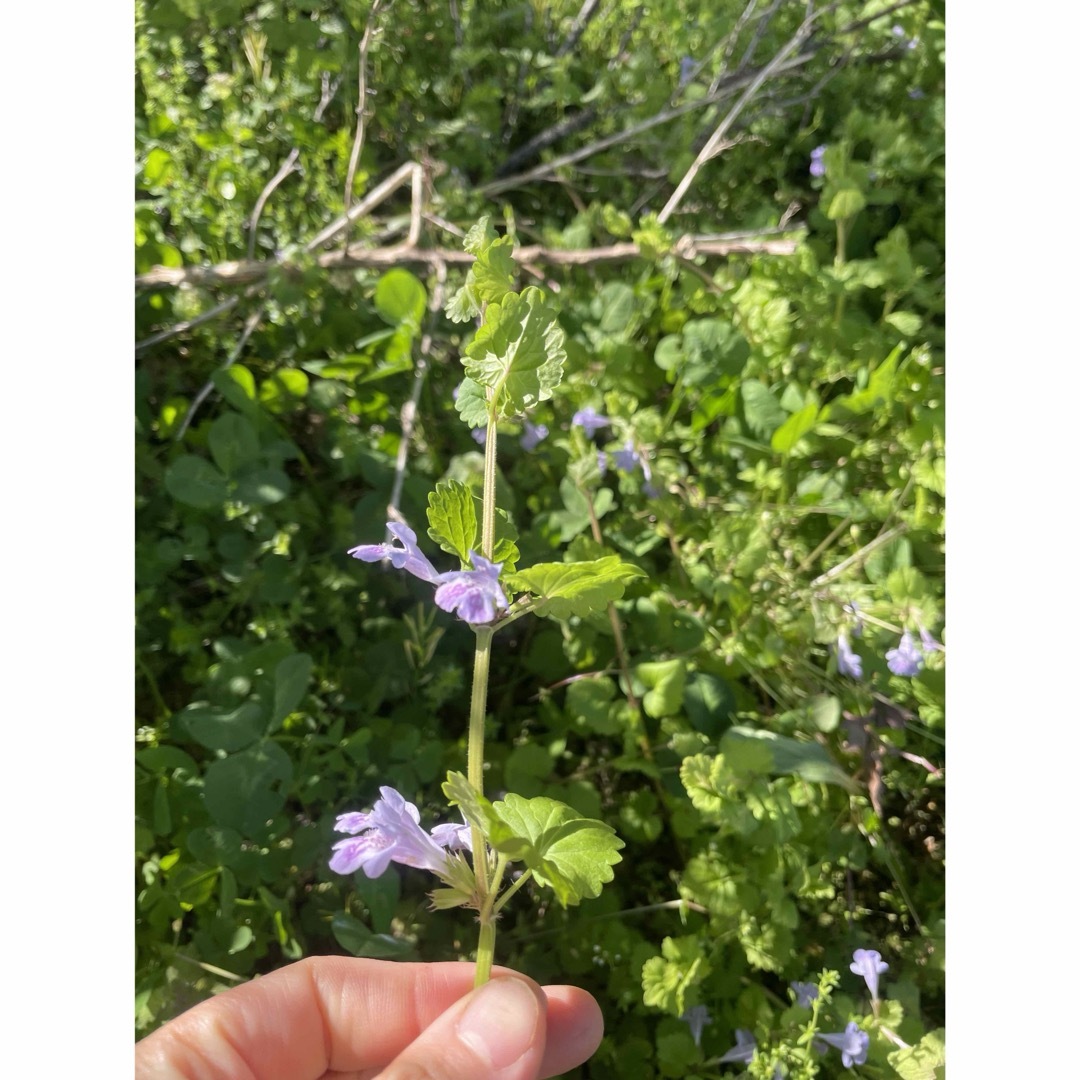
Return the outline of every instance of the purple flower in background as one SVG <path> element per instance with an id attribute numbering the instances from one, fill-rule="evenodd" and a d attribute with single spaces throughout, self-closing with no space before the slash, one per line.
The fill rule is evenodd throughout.
<path id="1" fill-rule="evenodd" d="M 837 645 L 838 673 L 854 679 L 861 679 L 863 675 L 861 657 L 853 652 L 849 644 L 846 633 L 841 632 L 838 637 Z"/>
<path id="2" fill-rule="evenodd" d="M 626 472 L 632 472 L 641 460 L 640 454 L 634 448 L 631 440 L 627 440 L 623 449 L 614 452 L 615 467 L 620 470 Z"/>
<path id="3" fill-rule="evenodd" d="M 524 424 L 525 431 L 520 440 L 520 444 L 524 450 L 531 452 L 541 442 L 548 436 L 549 432 L 547 426 L 543 424 L 534 425 L 525 419 Z"/>
<path id="4" fill-rule="evenodd" d="M 498 610 L 506 610 L 510 606 L 498 579 L 503 563 L 494 563 L 471 551 L 470 556 L 474 569 L 450 572 L 444 575 L 434 597 L 436 604 L 445 611 L 457 613 L 462 619 L 471 624 L 481 624 L 493 621 Z"/>
<path id="5" fill-rule="evenodd" d="M 907 93 L 911 100 L 922 100 L 925 96 L 925 92 L 919 88 L 910 88 Z"/>
<path id="6" fill-rule="evenodd" d="M 380 798 L 369 813 L 351 812 L 338 816 L 334 831 L 349 833 L 349 837 L 334 844 L 329 867 L 337 873 L 350 874 L 362 868 L 369 878 L 377 878 L 383 874 L 391 861 L 441 874 L 446 872 L 449 862 L 445 849 L 419 825 L 420 814 L 417 808 L 392 787 L 380 787 Z"/>
<path id="7" fill-rule="evenodd" d="M 705 1005 L 696 1005 L 683 1012 L 680 1018 L 688 1024 L 695 1045 L 700 1047 L 701 1037 L 704 1026 L 713 1022 Z"/>
<path id="8" fill-rule="evenodd" d="M 909 631 L 905 630 L 902 635 L 898 646 L 885 652 L 888 669 L 895 675 L 913 677 L 919 673 L 923 665 L 923 658 L 922 654 L 916 645 Z"/>
<path id="9" fill-rule="evenodd" d="M 863 976 L 871 995 L 872 999 L 877 1000 L 879 975 L 890 969 L 888 963 L 882 961 L 880 952 L 873 950 L 856 949 L 853 954 L 853 961 L 850 965 L 850 970 L 854 973 Z"/>
<path id="10" fill-rule="evenodd" d="M 906 37 L 906 33 L 902 27 L 898 25 L 894 25 L 891 29 L 892 35 L 896 37 L 902 38 Z"/>
<path id="11" fill-rule="evenodd" d="M 440 583 L 445 575 L 440 575 L 424 554 L 417 548 L 417 537 L 414 531 L 404 524 L 387 523 L 387 531 L 404 546 L 398 547 L 393 543 L 358 546 L 348 550 L 347 554 L 362 561 L 373 563 L 388 558 L 396 569 L 403 569 L 423 580 L 436 584 Z"/>
<path id="12" fill-rule="evenodd" d="M 867 1058 L 870 1039 L 869 1034 L 861 1030 L 855 1022 L 850 1021 L 843 1032 L 830 1034 L 820 1033 L 818 1039 L 841 1051 L 843 1065 L 849 1068 L 854 1064 L 860 1065 L 864 1064 Z"/>
<path id="13" fill-rule="evenodd" d="M 697 66 L 696 63 L 692 57 L 683 57 L 680 61 L 680 67 L 679 90 L 687 85 L 693 77 Z"/>
<path id="14" fill-rule="evenodd" d="M 608 455 L 603 451 L 597 451 L 597 465 L 601 478 L 605 475 L 607 469 Z"/>
<path id="15" fill-rule="evenodd" d="M 794 981 L 789 985 L 795 996 L 796 1004 L 802 1007 L 810 1008 L 814 1000 L 818 998 L 819 992 L 817 985 L 807 982 Z"/>
<path id="16" fill-rule="evenodd" d="M 483 427 L 479 427 L 471 430 L 471 437 L 481 446 L 485 446 L 487 437 L 487 429 Z"/>
<path id="17" fill-rule="evenodd" d="M 719 1058 L 719 1063 L 737 1062 L 746 1063 L 750 1062 L 756 1050 L 756 1040 L 750 1031 L 742 1029 L 736 1029 L 735 1033 L 736 1041 L 736 1046 L 729 1050 Z"/>
<path id="18" fill-rule="evenodd" d="M 587 436 L 591 438 L 597 430 L 610 424 L 610 420 L 606 417 L 597 413 L 591 405 L 572 414 L 571 426 L 579 426 L 583 428 Z"/>
<path id="19" fill-rule="evenodd" d="M 823 158 L 827 148 L 825 144 L 817 146 L 812 150 L 810 156 L 811 162 L 809 168 L 810 175 L 814 177 L 823 177 L 826 172 L 826 168 Z"/>
<path id="20" fill-rule="evenodd" d="M 928 631 L 920 624 L 919 629 L 921 643 L 924 652 L 941 651 L 942 647 L 939 641 L 934 638 L 932 634 Z"/>

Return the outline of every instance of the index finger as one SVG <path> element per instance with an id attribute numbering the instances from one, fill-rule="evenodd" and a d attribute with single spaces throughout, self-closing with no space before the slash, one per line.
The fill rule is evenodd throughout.
<path id="1" fill-rule="evenodd" d="M 316 1080 L 327 1072 L 361 1072 L 384 1067 L 452 1004 L 472 991 L 474 966 L 466 963 L 403 963 L 343 957 L 311 957 L 226 992 L 187 1011 L 136 1045 L 136 1076 L 141 1080 L 236 1080 L 241 1077 L 262 1080 Z M 548 1005 L 548 1040 L 540 1076 L 554 1076 L 579 1064 L 593 1053 L 603 1034 L 603 1020 L 595 1000 L 587 992 L 571 986 L 543 987 Z M 510 974 L 509 970 L 496 968 L 492 974 Z"/>

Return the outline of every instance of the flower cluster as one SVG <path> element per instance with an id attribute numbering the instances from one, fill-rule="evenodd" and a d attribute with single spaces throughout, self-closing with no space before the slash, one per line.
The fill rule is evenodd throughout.
<path id="1" fill-rule="evenodd" d="M 387 530 L 397 542 L 357 546 L 348 551 L 348 555 L 371 564 L 388 558 L 396 569 L 403 569 L 421 579 L 437 586 L 434 597 L 436 605 L 448 612 L 456 612 L 460 618 L 471 624 L 491 623 L 500 610 L 508 610 L 509 603 L 499 581 L 502 564 L 489 561 L 473 551 L 469 552 L 473 569 L 439 573 L 418 547 L 416 533 L 404 524 L 388 523 Z"/>
<path id="2" fill-rule="evenodd" d="M 647 459 L 635 448 L 631 439 L 627 439 L 622 449 L 613 452 L 614 464 L 616 469 L 630 474 L 640 467 L 644 480 L 642 490 L 648 498 L 659 498 L 659 492 L 652 482 L 652 474 Z"/>
<path id="3" fill-rule="evenodd" d="M 904 630 L 897 646 L 886 651 L 885 658 L 889 671 L 896 676 L 914 677 L 923 669 L 925 653 L 942 650 L 942 645 L 920 624 L 919 631 L 921 646 L 917 645 L 911 632 Z M 841 630 L 838 635 L 836 646 L 838 673 L 853 679 L 863 678 L 862 658 L 854 652 L 849 641 L 846 630 Z M 856 604 L 845 604 L 844 610 L 855 617 L 853 632 L 856 636 L 861 636 L 862 622 Z"/>
<path id="4" fill-rule="evenodd" d="M 329 867 L 337 873 L 350 874 L 362 868 L 369 879 L 381 876 L 392 862 L 430 871 L 445 879 L 451 874 L 450 850 L 471 849 L 469 830 L 465 825 L 446 824 L 438 826 L 430 833 L 421 828 L 419 810 L 392 787 L 380 787 L 380 798 L 368 813 L 352 812 L 339 815 L 335 823 L 335 831 L 348 834 L 347 838 L 335 843 Z"/>

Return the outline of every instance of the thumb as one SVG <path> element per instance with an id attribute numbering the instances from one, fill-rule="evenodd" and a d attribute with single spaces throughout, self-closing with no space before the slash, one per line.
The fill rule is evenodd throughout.
<path id="1" fill-rule="evenodd" d="M 440 1016 L 378 1076 L 381 1080 L 537 1080 L 543 1059 L 546 1039 L 546 998 L 537 985 L 521 977 L 507 976 L 494 979 L 471 993 Z"/>

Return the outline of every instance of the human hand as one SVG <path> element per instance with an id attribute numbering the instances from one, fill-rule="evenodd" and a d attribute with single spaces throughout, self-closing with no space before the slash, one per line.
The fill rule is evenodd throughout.
<path id="1" fill-rule="evenodd" d="M 473 965 L 458 963 L 402 963 L 342 957 L 312 957 L 225 992 L 188 1010 L 136 1044 L 136 1080 L 413 1080 L 535 1080 L 555 1076 L 586 1061 L 596 1049 L 603 1035 L 603 1019 L 595 999 L 585 991 L 567 984 L 542 987 L 510 969 L 494 967 L 491 982 L 472 992 Z"/>

